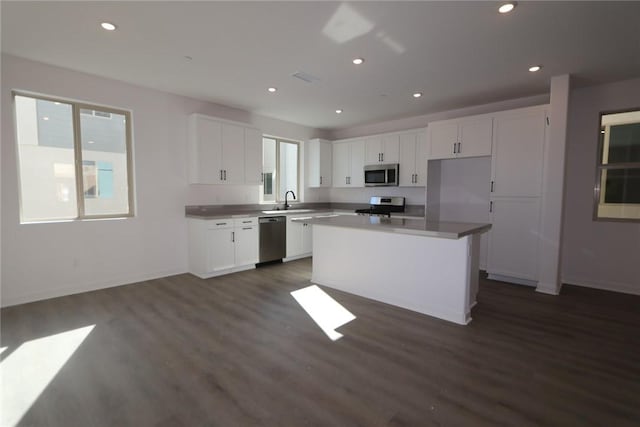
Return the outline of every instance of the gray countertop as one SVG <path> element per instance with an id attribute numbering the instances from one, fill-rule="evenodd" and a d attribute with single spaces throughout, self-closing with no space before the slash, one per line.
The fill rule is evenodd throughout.
<path id="1" fill-rule="evenodd" d="M 352 228 L 394 233 L 452 239 L 458 239 L 467 235 L 484 233 L 491 228 L 491 224 L 479 223 L 439 222 L 415 218 L 391 218 L 368 216 L 343 215 L 328 217 L 315 217 L 304 219 L 293 219 L 293 221 L 303 222 L 315 225 L 321 225 L 339 227 Z"/>
<path id="2" fill-rule="evenodd" d="M 355 216 L 354 212 L 350 210 L 330 209 L 304 209 L 303 211 L 296 209 L 290 210 L 281 210 L 277 212 L 269 213 L 264 213 L 264 211 L 257 210 L 253 211 L 233 211 L 210 213 L 212 212 L 197 212 L 187 213 L 185 217 L 190 218 L 208 220 L 228 218 L 259 217 L 273 216 L 292 215 L 307 217 L 313 217 L 318 215 L 337 214 L 344 216 Z M 400 218 L 423 219 L 423 217 L 410 215 L 403 213 L 392 214 L 392 218 Z"/>

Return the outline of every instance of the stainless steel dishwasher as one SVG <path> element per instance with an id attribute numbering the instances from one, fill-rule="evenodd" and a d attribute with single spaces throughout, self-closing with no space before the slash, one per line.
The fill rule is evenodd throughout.
<path id="1" fill-rule="evenodd" d="M 274 217 L 259 217 L 259 262 L 261 263 L 280 260 L 286 257 L 286 216 L 276 216 Z"/>

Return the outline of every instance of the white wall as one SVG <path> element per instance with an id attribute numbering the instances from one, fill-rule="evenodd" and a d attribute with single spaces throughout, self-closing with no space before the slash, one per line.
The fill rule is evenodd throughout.
<path id="1" fill-rule="evenodd" d="M 190 113 L 197 112 L 226 119 L 251 123 L 269 134 L 296 140 L 323 136 L 309 128 L 258 116 L 236 109 L 161 92 L 2 54 L 1 116 L 2 128 L 2 219 L 2 265 L 1 302 L 3 306 L 183 272 L 187 269 L 187 233 L 183 207 L 188 204 L 241 203 L 258 199 L 257 186 L 187 186 L 186 157 L 187 118 Z M 19 215 L 16 153 L 11 89 L 17 89 L 131 110 L 134 136 L 134 175 L 137 209 L 135 218 L 119 220 L 81 221 L 19 225 Z"/>
<path id="2" fill-rule="evenodd" d="M 640 294 L 640 223 L 609 222 L 593 221 L 593 190 L 596 176 L 597 148 L 599 125 L 599 112 L 606 111 L 640 108 L 640 78 L 621 82 L 572 90 L 570 102 L 564 208 L 562 260 L 562 282 Z"/>

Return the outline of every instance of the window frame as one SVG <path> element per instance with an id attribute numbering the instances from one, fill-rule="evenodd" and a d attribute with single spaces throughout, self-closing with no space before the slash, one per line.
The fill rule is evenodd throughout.
<path id="1" fill-rule="evenodd" d="M 297 192 L 296 197 L 296 201 L 300 201 L 301 190 L 300 192 L 301 161 L 301 149 L 302 145 L 300 141 L 291 140 L 274 136 L 263 134 L 262 136 L 263 140 L 267 138 L 275 141 L 276 150 L 275 155 L 275 160 L 276 178 L 273 184 L 274 192 L 276 192 L 274 196 L 274 201 L 264 201 L 264 177 L 261 186 L 261 203 L 263 204 L 284 203 L 284 200 L 279 199 L 279 195 L 277 191 L 279 192 L 281 175 L 280 170 L 280 142 L 295 144 L 297 147 L 297 163 L 296 190 Z"/>
<path id="2" fill-rule="evenodd" d="M 131 111 L 114 107 L 57 97 L 19 90 L 11 90 L 14 119 L 14 136 L 16 152 L 16 168 L 18 176 L 18 192 L 21 224 L 56 222 L 63 222 L 104 219 L 122 219 L 135 217 L 135 206 L 133 168 L 132 117 Z M 17 132 L 16 96 L 28 97 L 33 99 L 54 102 L 58 102 L 71 105 L 72 113 L 73 144 L 77 215 L 73 218 L 59 219 L 23 220 L 22 205 L 22 180 L 19 150 L 19 144 Z M 97 110 L 125 116 L 125 141 L 127 168 L 128 209 L 127 213 L 90 215 L 85 214 L 82 146 L 81 123 L 81 109 Z"/>
<path id="3" fill-rule="evenodd" d="M 605 138 L 602 137 L 602 118 L 607 115 L 634 112 L 640 112 L 640 107 L 636 108 L 632 108 L 619 110 L 601 111 L 599 115 L 597 134 L 598 141 L 596 155 L 596 166 L 595 181 L 593 195 L 593 208 L 592 217 L 593 221 L 604 222 L 627 222 L 636 223 L 640 222 L 640 218 L 629 218 L 607 217 L 598 215 L 598 208 L 599 210 L 602 188 L 603 172 L 609 170 L 636 168 L 640 169 L 640 162 L 629 162 L 610 164 L 603 164 Z M 640 203 L 637 208 L 640 209 Z"/>

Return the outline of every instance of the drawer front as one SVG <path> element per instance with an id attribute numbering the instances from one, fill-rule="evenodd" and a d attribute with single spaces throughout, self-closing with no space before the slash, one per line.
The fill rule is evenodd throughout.
<path id="1" fill-rule="evenodd" d="M 243 227 L 254 226 L 258 224 L 258 218 L 256 217 L 252 217 L 248 218 L 235 218 L 233 219 L 234 223 L 234 227 Z"/>
<path id="2" fill-rule="evenodd" d="M 227 218 L 223 218 L 221 219 L 212 219 L 207 221 L 207 229 L 215 229 L 232 228 L 234 225 L 233 219 Z"/>

